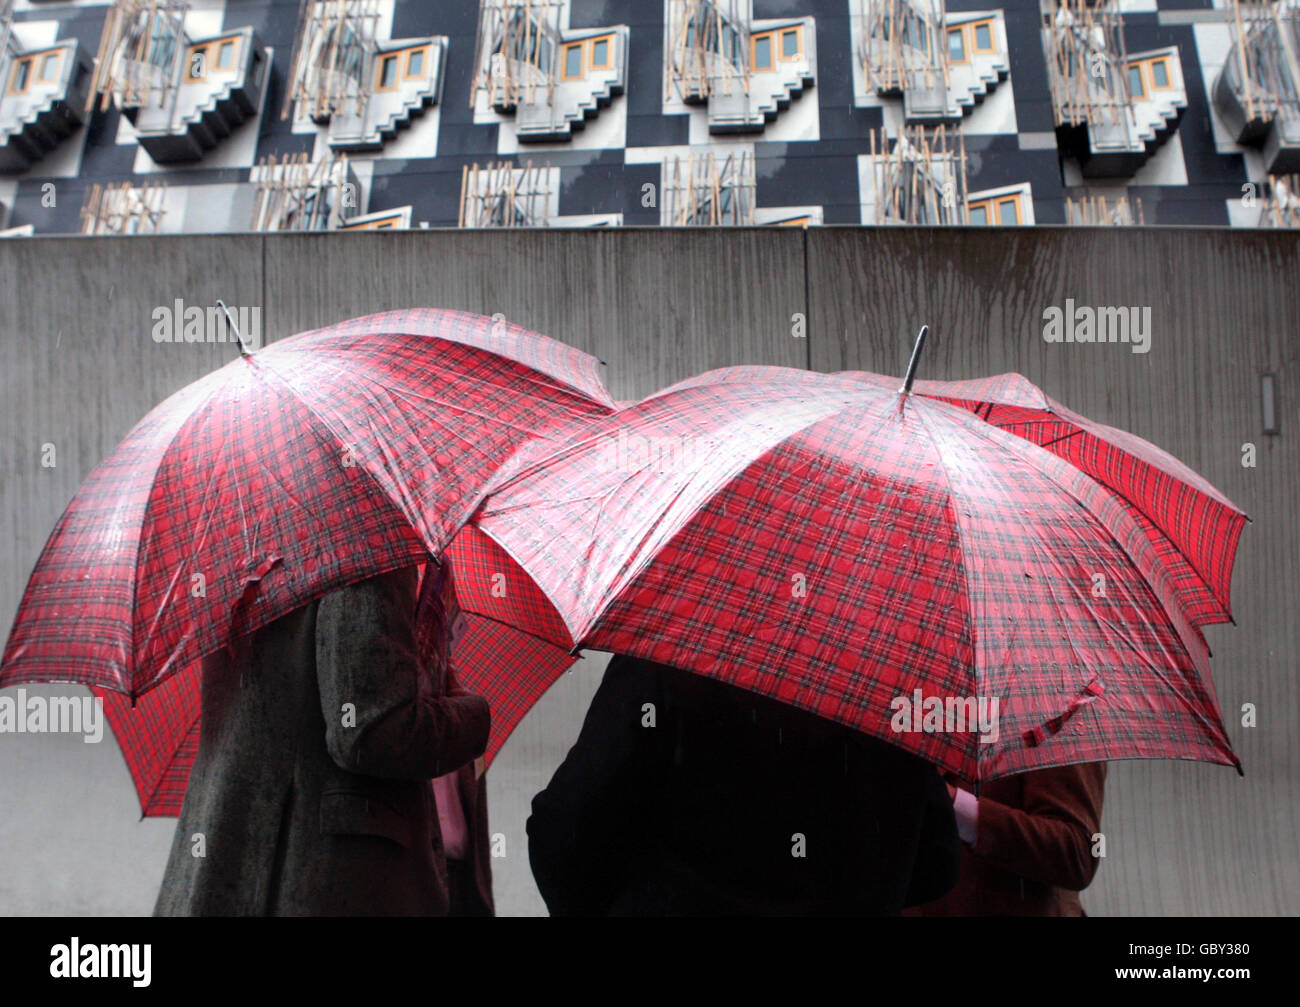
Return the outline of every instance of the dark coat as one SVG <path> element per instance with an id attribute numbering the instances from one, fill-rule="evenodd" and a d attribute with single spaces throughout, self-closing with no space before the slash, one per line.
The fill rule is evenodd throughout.
<path id="1" fill-rule="evenodd" d="M 961 875 L 956 887 L 944 898 L 913 910 L 916 916 L 1085 916 L 1078 893 L 1090 884 L 1101 861 L 1092 855 L 1093 835 L 1099 832 L 1107 764 L 1092 763 L 1033 771 L 992 781 L 980 787 L 976 841 L 973 847 L 963 844 Z"/>
<path id="2" fill-rule="evenodd" d="M 339 590 L 264 627 L 239 646 L 235 655 L 221 652 L 204 660 L 200 743 L 155 912 L 160 915 L 308 915 L 445 914 L 448 907 L 445 866 L 430 780 L 468 763 L 485 750 L 489 721 L 488 705 L 480 696 L 435 696 L 434 678 L 423 672 L 414 641 L 417 570 L 413 566 Z M 345 703 L 355 707 L 355 726 L 344 726 Z M 202 834 L 205 856 L 194 856 L 196 834 Z"/>
<path id="3" fill-rule="evenodd" d="M 527 826 L 531 864 L 540 891 L 552 915 L 756 915 L 897 914 L 904 905 L 938 897 L 956 881 L 959 845 L 947 791 L 934 767 L 888 744 L 751 692 L 666 666 L 615 656 L 590 707 L 579 738 L 545 790 L 535 796 Z"/>
<path id="4" fill-rule="evenodd" d="M 495 912 L 491 868 L 491 840 L 488 822 L 487 791 L 486 775 L 477 775 L 474 765 L 470 764 L 458 770 L 458 784 L 467 831 L 467 843 L 469 851 L 469 882 L 460 893 L 461 906 L 458 915 L 479 916 L 493 916 Z"/>

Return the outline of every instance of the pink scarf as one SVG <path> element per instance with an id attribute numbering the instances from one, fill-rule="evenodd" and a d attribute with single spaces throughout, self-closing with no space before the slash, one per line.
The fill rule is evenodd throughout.
<path id="1" fill-rule="evenodd" d="M 426 673 L 434 676 L 438 693 L 443 694 L 455 685 L 452 657 L 454 645 L 462 630 L 464 622 L 456 600 L 452 574 L 449 566 L 432 563 L 425 566 L 417 602 L 416 623 L 417 645 Z M 433 780 L 433 790 L 445 855 L 448 860 L 465 860 L 468 856 L 468 830 L 458 779 L 458 770 Z"/>

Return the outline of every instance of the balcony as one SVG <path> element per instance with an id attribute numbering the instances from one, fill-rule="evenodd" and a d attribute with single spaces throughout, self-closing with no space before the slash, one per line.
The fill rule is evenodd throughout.
<path id="1" fill-rule="evenodd" d="M 30 168 L 83 124 L 92 64 L 88 55 L 74 39 L 56 45 L 32 50 L 17 50 L 0 59 L 0 81 L 4 89 L 0 96 L 0 172 L 21 172 Z"/>
<path id="2" fill-rule="evenodd" d="M 331 115 L 326 136 L 328 146 L 337 151 L 378 151 L 439 101 L 446 59 L 447 38 L 440 36 L 379 42 L 370 61 L 373 68 L 369 88 L 361 102 L 345 104 Z"/>
<path id="3" fill-rule="evenodd" d="M 138 142 L 157 164 L 196 162 L 259 112 L 271 62 L 253 29 L 244 28 L 216 36 L 185 41 L 182 59 L 175 71 L 146 62 L 123 60 L 120 74 L 123 84 L 120 101 L 124 115 L 135 127 Z M 174 82 L 163 79 L 170 72 L 177 73 Z M 149 100 L 148 95 L 161 95 L 160 101 Z"/>
<path id="4" fill-rule="evenodd" d="M 1279 0 L 1271 4 L 1231 3 L 1225 13 L 1233 38 L 1232 46 L 1213 88 L 1213 102 L 1235 142 L 1261 150 L 1265 172 L 1276 176 L 1300 172 L 1300 0 Z"/>
<path id="5" fill-rule="evenodd" d="M 814 87 L 816 72 L 816 44 L 815 21 L 812 17 L 752 20 L 750 4 L 737 0 L 675 0 L 670 4 L 666 71 L 671 90 L 686 104 L 707 107 L 709 134 L 760 133 L 809 88 Z"/>
<path id="6" fill-rule="evenodd" d="M 359 184 L 346 155 L 313 161 L 304 153 L 277 159 L 273 154 L 263 159 L 250 171 L 250 182 L 254 187 L 254 202 L 250 229 L 254 231 L 325 231 L 342 229 L 359 213 Z"/>
<path id="7" fill-rule="evenodd" d="M 1091 7 L 1079 0 L 1065 0 L 1044 27 L 1044 45 L 1051 82 L 1058 148 L 1063 156 L 1077 158 L 1084 178 L 1132 177 L 1176 130 L 1188 103 L 1177 45 L 1129 55 L 1125 50 L 1122 18 L 1117 9 L 1103 5 Z"/>
<path id="8" fill-rule="evenodd" d="M 931 129 L 917 126 L 903 128 L 892 143 L 885 128 L 870 134 L 870 154 L 859 158 L 861 222 L 866 225 L 911 225 L 944 226 L 968 223 L 967 162 L 962 132 L 939 126 Z"/>
<path id="9" fill-rule="evenodd" d="M 325 129 L 324 141 L 333 152 L 377 152 L 440 101 L 448 43 L 446 36 L 427 36 L 398 39 L 379 38 L 380 7 L 376 0 L 317 0 L 304 4 L 281 115 Z"/>
<path id="10" fill-rule="evenodd" d="M 1009 76 L 1010 69 L 1004 19 L 1001 10 L 947 13 L 942 0 L 863 0 L 860 54 L 865 80 L 879 97 L 902 98 L 904 120 L 907 125 L 957 124 L 976 108 Z"/>
<path id="11" fill-rule="evenodd" d="M 629 29 L 624 25 L 569 30 L 562 25 L 563 6 L 553 0 L 482 0 L 479 20 L 475 97 L 498 115 L 513 116 L 517 140 L 522 143 L 561 142 L 569 140 L 625 91 L 627 80 Z"/>

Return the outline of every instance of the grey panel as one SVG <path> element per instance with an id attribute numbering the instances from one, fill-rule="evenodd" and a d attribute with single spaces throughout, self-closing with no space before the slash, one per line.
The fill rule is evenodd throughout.
<path id="1" fill-rule="evenodd" d="M 606 380 L 616 399 L 639 397 L 702 370 L 734 363 L 807 364 L 807 340 L 791 336 L 793 314 L 803 311 L 803 231 L 757 228 L 731 232 L 661 229 L 629 231 L 566 230 L 491 232 L 433 230 L 394 236 L 378 234 L 269 236 L 267 240 L 268 327 L 281 335 L 393 307 L 429 306 L 504 315 L 508 320 L 591 352 L 607 363 Z"/>

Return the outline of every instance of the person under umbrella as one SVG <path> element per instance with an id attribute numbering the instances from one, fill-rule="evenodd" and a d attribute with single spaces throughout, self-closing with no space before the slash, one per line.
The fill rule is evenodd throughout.
<path id="1" fill-rule="evenodd" d="M 904 916 L 1086 916 L 1079 894 L 1091 884 L 1102 861 L 1098 844 L 1107 763 L 1084 763 L 1030 771 L 993 780 L 981 787 L 979 795 L 949 782 L 961 845 L 961 871 L 955 888 L 937 900 L 904 910 Z"/>
<path id="2" fill-rule="evenodd" d="M 414 645 L 419 565 L 439 556 L 525 441 L 547 437 L 551 428 L 614 411 L 594 357 L 504 322 L 458 312 L 421 309 L 383 313 L 290 337 L 253 354 L 241 341 L 241 358 L 178 392 L 145 417 L 87 479 L 58 522 L 33 571 L 0 662 L 0 682 L 75 681 L 122 697 L 106 706 L 146 810 L 186 799 L 157 911 L 161 913 L 442 913 L 448 909 L 446 870 L 430 781 L 472 761 L 486 747 L 489 717 L 484 699 L 449 692 L 441 636 L 432 651 Z"/>
<path id="3" fill-rule="evenodd" d="M 534 802 L 527 824 L 530 864 L 551 915 L 748 916 L 898 915 L 903 907 L 936 899 L 952 888 L 958 877 L 958 839 L 947 790 L 933 766 L 895 746 L 776 701 L 715 680 L 633 657 L 612 658 L 573 748 Z"/>
<path id="4" fill-rule="evenodd" d="M 203 659 L 201 740 L 155 910 L 156 915 L 445 915 L 450 907 L 443 847 L 430 780 L 454 771 L 484 752 L 490 711 L 481 696 L 438 693 L 447 671 L 447 633 L 436 625 L 431 656 L 421 654 L 418 614 L 437 608 L 438 577 L 428 577 L 417 595 L 418 568 L 412 565 L 333 592 L 269 624 L 231 648 Z"/>

